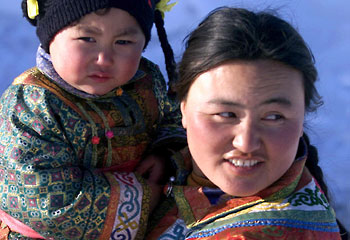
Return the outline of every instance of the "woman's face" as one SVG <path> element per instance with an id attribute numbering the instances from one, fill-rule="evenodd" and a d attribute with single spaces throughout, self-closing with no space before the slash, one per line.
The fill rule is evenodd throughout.
<path id="1" fill-rule="evenodd" d="M 198 76 L 190 87 L 187 97 L 181 104 L 181 109 L 183 116 L 183 125 L 187 130 L 188 144 L 193 157 L 194 173 L 207 178 L 226 193 L 237 196 L 247 196 L 252 195 L 264 189 L 280 178 L 288 170 L 295 158 L 299 141 L 303 131 L 304 112 L 305 106 L 302 74 L 298 71 L 281 63 L 269 60 L 258 60 L 254 61 L 235 61 L 227 62 Z"/>

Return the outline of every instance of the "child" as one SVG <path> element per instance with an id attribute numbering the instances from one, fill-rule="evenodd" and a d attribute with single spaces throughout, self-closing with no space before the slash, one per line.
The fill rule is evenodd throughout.
<path id="1" fill-rule="evenodd" d="M 37 66 L 19 76 L 2 96 L 0 110 L 0 162 L 0 177 L 2 202 L 0 216 L 2 223 L 9 225 L 11 237 L 20 237 L 63 239 L 106 239 L 124 236 L 129 239 L 142 238 L 146 225 L 149 211 L 153 208 L 159 197 L 157 184 L 161 177 L 164 164 L 159 162 L 165 152 L 185 143 L 185 135 L 180 123 L 180 116 L 177 105 L 167 95 L 165 82 L 157 66 L 140 55 L 150 39 L 153 22 L 164 32 L 161 12 L 155 10 L 156 0 L 23 0 L 22 7 L 25 16 L 35 26 L 41 45 L 37 53 Z M 163 49 L 167 56 L 173 57 L 165 36 L 161 34 L 160 41 L 169 49 Z M 171 67 L 173 59 L 168 60 L 170 78 L 174 73 Z M 148 185 L 139 175 L 148 176 Z M 134 174 L 136 170 L 141 174 Z"/>

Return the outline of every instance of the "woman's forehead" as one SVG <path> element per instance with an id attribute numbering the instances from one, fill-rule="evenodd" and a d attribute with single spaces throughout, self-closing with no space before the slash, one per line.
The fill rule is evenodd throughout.
<path id="1" fill-rule="evenodd" d="M 197 101 L 212 103 L 227 103 L 231 102 L 241 104 L 253 105 L 268 103 L 283 103 L 292 102 L 293 99 L 298 97 L 303 99 L 304 94 L 302 76 L 300 72 L 284 65 L 276 64 L 272 61 L 241 62 L 234 62 L 226 63 L 210 70 L 198 76 L 191 86 L 188 96 L 198 98 Z"/>
<path id="2" fill-rule="evenodd" d="M 255 92 L 276 88 L 277 89 L 284 85 L 294 85 L 295 82 L 303 84 L 302 79 L 303 77 L 300 71 L 281 63 L 270 60 L 258 60 L 254 61 L 233 61 L 224 63 L 201 74 L 194 80 L 194 85 L 201 85 L 208 88 L 215 87 L 221 88 L 226 86 L 234 85 L 235 89 L 247 88 Z"/>

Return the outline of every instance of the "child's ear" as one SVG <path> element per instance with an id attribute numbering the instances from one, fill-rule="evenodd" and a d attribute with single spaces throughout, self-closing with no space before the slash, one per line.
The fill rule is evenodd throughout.
<path id="1" fill-rule="evenodd" d="M 186 103 L 185 101 L 181 101 L 180 107 L 182 115 L 182 124 L 185 129 L 186 129 L 186 125 L 187 127 L 186 122 Z"/>

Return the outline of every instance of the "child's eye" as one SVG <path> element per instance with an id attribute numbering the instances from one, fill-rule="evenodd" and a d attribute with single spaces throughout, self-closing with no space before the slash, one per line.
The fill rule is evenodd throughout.
<path id="1" fill-rule="evenodd" d="M 85 42 L 95 42 L 94 38 L 90 37 L 81 37 L 77 39 L 80 40 L 81 40 Z"/>
<path id="2" fill-rule="evenodd" d="M 116 44 L 123 45 L 129 44 L 132 42 L 128 40 L 118 40 L 117 39 Z"/>

